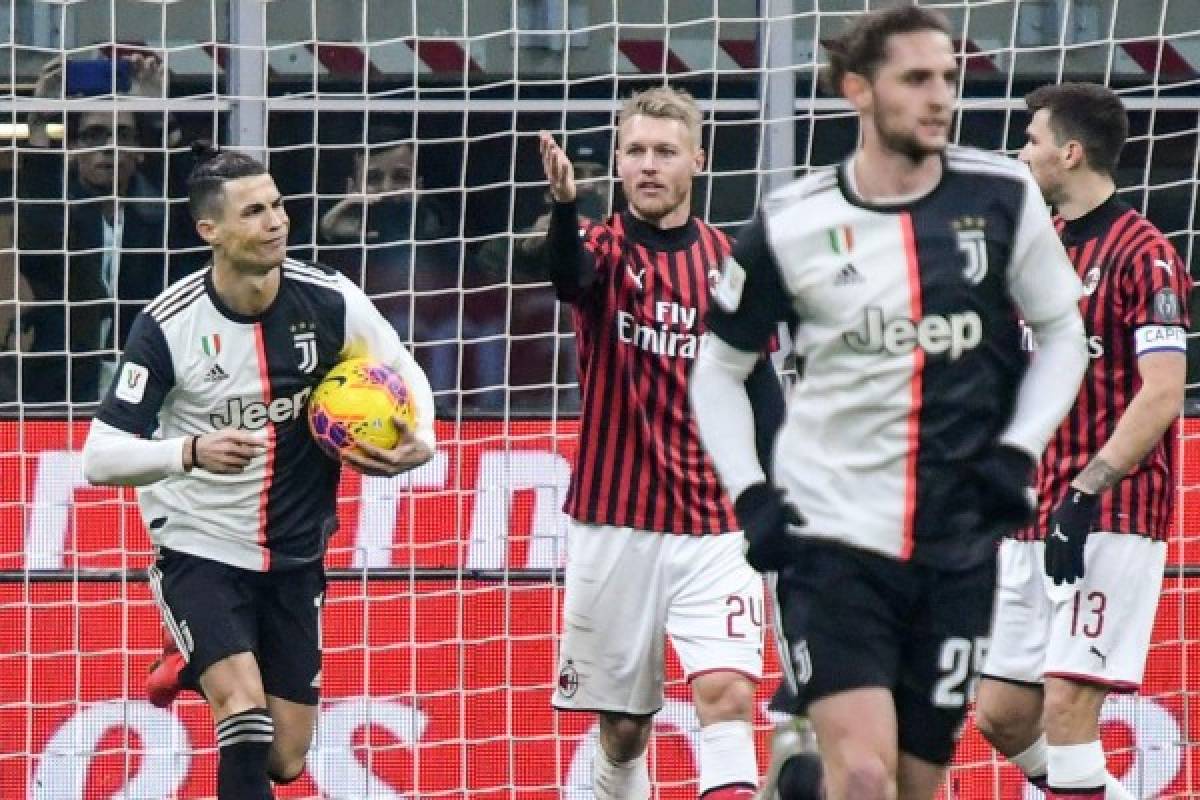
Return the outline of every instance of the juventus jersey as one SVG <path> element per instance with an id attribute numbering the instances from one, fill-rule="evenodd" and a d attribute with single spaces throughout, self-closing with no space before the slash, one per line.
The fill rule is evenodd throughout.
<path id="1" fill-rule="evenodd" d="M 808 520 L 805 532 L 890 556 L 949 568 L 968 567 L 994 555 L 994 541 L 978 500 L 989 487 L 970 466 L 986 454 L 1009 425 L 1028 358 L 1022 350 L 1018 315 L 1038 324 L 1072 315 L 1081 290 L 1032 177 L 1018 161 L 954 146 L 945 153 L 940 184 L 921 198 L 894 205 L 869 204 L 854 193 L 847 172 L 851 165 L 814 173 L 767 197 L 757 218 L 740 237 L 717 290 L 708 328 L 727 343 L 749 353 L 761 347 L 779 319 L 794 322 L 794 349 L 805 368 L 789 400 L 787 418 L 776 447 L 774 478 Z"/>
<path id="2" fill-rule="evenodd" d="M 412 362 L 395 333 L 362 292 L 342 276 L 326 268 L 288 260 L 283 264 L 278 294 L 270 308 L 258 316 L 246 316 L 227 308 L 213 289 L 211 269 L 198 272 L 168 288 L 136 318 L 116 378 L 96 416 L 101 421 L 131 434 L 167 438 L 203 434 L 223 428 L 236 428 L 260 434 L 267 448 L 239 474 L 216 474 L 197 468 L 139 489 L 139 504 L 154 544 L 255 571 L 286 569 L 322 558 L 327 541 L 336 528 L 335 503 L 340 464 L 323 454 L 311 437 L 306 420 L 306 402 L 313 389 L 333 366 L 350 355 L 365 355 L 400 367 Z"/>

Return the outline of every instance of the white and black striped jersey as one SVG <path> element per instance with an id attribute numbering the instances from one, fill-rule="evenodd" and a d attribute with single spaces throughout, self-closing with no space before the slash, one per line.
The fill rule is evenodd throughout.
<path id="1" fill-rule="evenodd" d="M 177 282 L 147 306 L 135 321 L 116 378 L 95 418 L 132 435 L 167 438 L 202 434 L 229 427 L 260 433 L 268 447 L 239 474 L 219 475 L 200 469 L 169 476 L 139 490 L 139 503 L 152 540 L 157 545 L 252 570 L 286 569 L 321 558 L 336 525 L 335 496 L 341 465 L 323 454 L 311 437 L 306 418 L 306 400 L 325 374 L 343 358 L 362 355 L 391 364 L 410 374 L 417 367 L 394 331 L 363 293 L 343 276 L 325 267 L 288 260 L 282 265 L 279 291 L 271 306 L 258 316 L 244 316 L 228 308 L 213 289 L 211 267 Z M 417 424 L 432 426 L 432 419 Z"/>
<path id="2" fill-rule="evenodd" d="M 986 453 L 1010 425 L 1029 355 L 1022 351 L 1018 315 L 1035 324 L 1072 314 L 1082 290 L 1060 243 L 1036 183 L 1018 161 L 957 146 L 946 151 L 940 183 L 923 197 L 895 205 L 873 205 L 857 197 L 847 172 L 852 163 L 814 173 L 766 197 L 758 217 L 741 235 L 715 294 L 717 307 L 709 316 L 709 329 L 730 345 L 747 352 L 761 348 L 782 318 L 794 324 L 794 349 L 803 362 L 803 376 L 789 398 L 787 418 L 776 445 L 774 478 L 808 520 L 807 532 L 904 560 L 966 566 L 987 556 L 995 541 L 979 533 L 987 526 L 976 498 L 986 489 L 968 467 Z M 1021 444 L 1039 454 L 1046 441 L 1035 436 Z"/>

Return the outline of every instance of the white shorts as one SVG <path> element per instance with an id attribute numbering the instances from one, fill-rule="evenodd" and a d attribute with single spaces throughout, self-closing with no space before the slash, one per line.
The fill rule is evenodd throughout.
<path id="1" fill-rule="evenodd" d="M 642 715 L 655 713 L 663 706 L 665 669 L 664 634 L 669 636 L 687 679 L 713 671 L 739 671 L 757 682 L 762 673 L 764 604 L 763 579 L 744 561 L 742 533 L 690 536 L 573 522 L 569 524 L 563 625 L 553 706 L 565 710 L 611 711 Z"/>
<path id="2" fill-rule="evenodd" d="M 1115 691 L 1137 691 L 1142 679 L 1160 594 L 1166 555 L 1166 544 L 1136 535 L 1095 532 L 1089 535 L 1085 552 L 1085 577 L 1074 584 L 1056 586 L 1044 573 L 1044 542 L 1005 540 L 1001 545 L 999 578 L 990 645 L 983 676 L 1021 683 L 1041 684 L 1046 676 L 1074 679 L 1106 686 Z"/>

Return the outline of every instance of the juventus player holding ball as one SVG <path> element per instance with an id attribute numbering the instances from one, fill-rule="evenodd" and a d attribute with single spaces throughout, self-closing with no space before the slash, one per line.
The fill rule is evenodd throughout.
<path id="1" fill-rule="evenodd" d="M 1038 480 L 1039 511 L 1035 524 L 1003 543 L 996 620 L 976 715 L 983 734 L 1051 798 L 1127 800 L 1133 796 L 1108 772 L 1099 734 L 1099 711 L 1109 691 L 1134 692 L 1141 682 L 1160 592 L 1176 483 L 1174 423 L 1180 415 L 1184 395 L 1190 278 L 1186 266 L 1163 235 L 1139 213 L 1116 198 L 1113 176 L 1129 126 L 1121 99 L 1103 85 L 1070 83 L 1040 88 L 1025 99 L 1033 114 L 1020 159 L 1028 163 L 1048 203 L 1055 207 L 1060 234 L 1085 288 L 1081 304 L 1091 363 L 1073 409 L 1052 438 L 1040 465 Z"/>
<path id="2" fill-rule="evenodd" d="M 307 427 L 304 403 L 326 372 L 348 355 L 364 355 L 396 367 L 411 389 L 417 422 L 390 451 L 362 444 L 342 457 L 351 467 L 370 475 L 395 475 L 425 463 L 434 454 L 433 401 L 428 382 L 393 330 L 360 290 L 331 270 L 285 258 L 288 221 L 276 183 L 260 163 L 244 154 L 206 152 L 189 177 L 189 203 L 199 233 L 212 247 L 212 266 L 172 285 L 137 317 L 114 383 L 93 420 L 84 449 L 84 472 L 93 484 L 138 486 L 143 519 L 158 552 L 150 583 L 175 646 L 150 677 L 151 700 L 168 704 L 182 684 L 201 690 L 216 722 L 219 800 L 269 800 L 271 782 L 286 783 L 300 776 L 314 731 L 320 682 L 319 620 L 325 584 L 322 556 L 336 526 L 335 497 L 340 465 L 320 452 Z"/>

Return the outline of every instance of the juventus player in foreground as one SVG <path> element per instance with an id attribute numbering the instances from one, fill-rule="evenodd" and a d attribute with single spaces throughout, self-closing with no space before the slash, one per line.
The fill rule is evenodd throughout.
<path id="1" fill-rule="evenodd" d="M 142 514 L 159 556 L 150 571 L 152 589 L 177 649 L 153 675 L 160 702 L 169 702 L 181 681 L 202 691 L 216 722 L 219 800 L 263 800 L 272 797 L 270 782 L 287 783 L 302 774 L 314 727 L 320 682 L 319 619 L 325 584 L 322 556 L 336 526 L 335 497 L 340 465 L 324 456 L 312 439 L 306 423 L 306 400 L 326 372 L 347 355 L 364 355 L 396 366 L 411 388 L 418 424 L 390 451 L 363 444 L 345 455 L 346 464 L 368 475 L 395 475 L 428 461 L 434 448 L 432 392 L 421 370 L 364 294 L 334 271 L 285 258 L 288 219 L 274 181 L 259 161 L 227 150 L 198 163 L 189 179 L 189 203 L 199 233 L 212 247 L 212 266 L 169 287 L 136 318 L 116 379 L 92 423 L 84 449 L 84 472 L 93 484 L 138 486 Z"/>
<path id="2" fill-rule="evenodd" d="M 543 255 L 559 298 L 573 306 L 581 375 L 582 409 L 580 444 L 565 505 L 570 518 L 562 637 L 554 705 L 561 710 L 598 712 L 600 735 L 592 766 L 595 797 L 611 800 L 645 800 L 651 791 L 645 754 L 654 715 L 663 704 L 664 633 L 669 636 L 691 686 L 700 725 L 699 792 L 707 800 L 753 796 L 758 777 L 752 729 L 753 698 L 762 663 L 763 581 L 744 561 L 735 513 L 702 449 L 687 403 L 687 386 L 718 266 L 731 247 L 725 236 L 690 214 L 693 177 L 703 168 L 699 109 L 689 95 L 663 86 L 634 96 L 620 110 L 616 162 L 629 208 L 601 224 L 578 220 L 572 164 L 547 132 L 540 135 L 543 164 L 555 202 Z M 782 409 L 781 389 L 768 361 L 760 356 L 748 389 L 768 419 L 760 428 L 764 440 L 775 432 Z"/>
<path id="3" fill-rule="evenodd" d="M 1075 396 L 1087 360 L 1077 302 L 1081 289 L 1027 168 L 1012 160 L 948 144 L 958 70 L 946 20 L 934 11 L 912 6 L 864 14 L 830 48 L 832 81 L 861 115 L 861 144 L 848 160 L 769 195 L 725 266 L 690 389 L 699 429 L 745 526 L 751 561 L 782 572 L 778 590 L 806 608 L 799 624 L 784 622 L 794 676 L 817 736 L 828 797 L 832 800 L 932 799 L 954 748 L 987 638 L 994 595 L 997 539 L 1031 517 L 1028 491 L 1036 460 Z M 741 384 L 762 344 L 780 319 L 793 320 L 805 372 L 791 394 L 770 477 L 752 456 L 752 411 Z M 1020 347 L 1019 315 L 1032 327 L 1041 345 L 1030 361 Z M 789 563 L 774 555 L 779 542 L 791 539 L 801 550 Z"/>
<path id="4" fill-rule="evenodd" d="M 1033 115 L 1020 156 L 1030 167 L 1046 199 L 1055 208 L 1061 237 L 1085 289 L 1081 308 L 1088 337 L 1090 366 L 1072 411 L 1051 439 L 1038 472 L 1039 509 L 1035 524 L 1003 543 L 996 620 L 977 707 L 978 724 L 986 737 L 1052 799 L 1092 800 L 1133 798 L 1107 770 L 1099 733 L 1099 714 L 1108 691 L 1135 692 L 1141 680 L 1159 598 L 1174 497 L 1175 432 L 1184 397 L 1189 273 L 1169 242 L 1150 222 L 1115 196 L 1114 174 L 1129 125 L 1121 99 L 1104 86 L 1071 83 L 1040 88 L 1025 99 Z"/>

